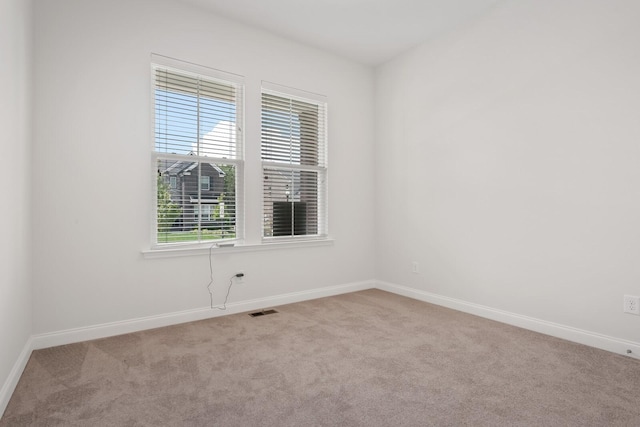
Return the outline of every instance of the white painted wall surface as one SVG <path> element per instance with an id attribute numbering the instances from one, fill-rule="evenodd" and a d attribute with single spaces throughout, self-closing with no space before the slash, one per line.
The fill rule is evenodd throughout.
<path id="1" fill-rule="evenodd" d="M 14 385 L 9 378 L 31 335 L 32 319 L 32 309 L 31 288 L 29 274 L 31 263 L 29 256 L 30 242 L 29 224 L 31 215 L 30 204 L 30 118 L 31 42 L 31 6 L 29 1 L 17 0 L 0 0 L 0 151 L 2 155 L 2 203 L 0 210 L 0 416 L 3 411 Z"/>
<path id="2" fill-rule="evenodd" d="M 336 242 L 330 246 L 217 255 L 213 256 L 216 303 L 222 303 L 229 277 L 241 269 L 245 272 L 244 284 L 233 287 L 230 303 L 372 279 L 374 274 L 373 225 L 373 73 L 371 69 L 216 16 L 203 10 L 170 0 L 61 0 L 35 2 L 35 48 L 34 211 L 34 334 L 38 334 L 208 307 L 209 262 L 206 256 L 154 259 L 144 259 L 140 251 L 149 247 L 152 180 L 150 176 L 150 53 L 159 54 L 245 76 L 246 88 L 246 161 L 247 233 L 255 241 L 260 231 L 259 110 L 261 80 L 327 95 L 329 105 L 330 233 Z"/>
<path id="3" fill-rule="evenodd" d="M 622 294 L 640 295 L 640 3 L 634 0 L 577 0 L 549 1 L 527 0 L 504 3 L 480 20 L 434 42 L 421 45 L 376 70 L 376 131 L 377 279 L 419 290 L 640 343 L 640 317 L 622 313 Z M 412 261 L 418 262 L 420 274 L 411 274 Z"/>

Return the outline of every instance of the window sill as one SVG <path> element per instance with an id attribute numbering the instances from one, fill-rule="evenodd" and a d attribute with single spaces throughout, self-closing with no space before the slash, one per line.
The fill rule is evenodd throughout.
<path id="1" fill-rule="evenodd" d="M 217 254 L 250 252 L 309 247 L 330 246 L 334 244 L 334 240 L 329 237 L 324 239 L 269 242 L 254 244 L 237 244 L 233 246 L 218 246 L 214 243 L 208 244 L 201 244 L 197 246 L 148 249 L 142 250 L 142 254 L 145 259 L 167 258 L 189 256 L 207 255 L 210 253 Z"/>

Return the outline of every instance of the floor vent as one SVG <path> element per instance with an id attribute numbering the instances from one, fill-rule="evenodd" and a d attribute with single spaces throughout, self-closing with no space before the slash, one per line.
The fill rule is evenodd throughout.
<path id="1" fill-rule="evenodd" d="M 275 310 L 271 309 L 267 310 L 263 310 L 258 312 L 250 313 L 249 315 L 252 317 L 257 317 L 272 314 L 279 313 Z"/>

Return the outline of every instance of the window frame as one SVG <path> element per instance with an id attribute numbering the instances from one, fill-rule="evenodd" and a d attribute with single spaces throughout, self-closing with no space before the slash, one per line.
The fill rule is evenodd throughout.
<path id="1" fill-rule="evenodd" d="M 150 68 L 150 130 L 152 187 L 151 226 L 150 251 L 171 252 L 175 250 L 179 251 L 209 247 L 216 243 L 243 242 L 245 230 L 244 205 L 244 166 L 245 162 L 244 149 L 244 119 L 245 115 L 244 80 L 242 76 L 152 53 Z M 166 69 L 181 74 L 202 78 L 206 80 L 235 87 L 235 127 L 234 158 L 226 158 L 215 156 L 194 155 L 188 156 L 188 160 L 198 163 L 197 169 L 200 174 L 201 165 L 206 163 L 233 166 L 235 170 L 235 238 L 211 239 L 202 238 L 201 219 L 200 211 L 198 211 L 198 241 L 158 242 L 158 207 L 157 202 L 158 160 L 181 160 L 186 161 L 187 155 L 161 152 L 156 150 L 156 72 L 157 68 Z M 200 175 L 198 179 L 198 192 L 207 190 L 201 188 L 201 180 L 204 176 Z M 201 209 L 202 204 L 199 200 L 196 209 Z M 210 176 L 209 183 L 211 189 Z"/>
<path id="2" fill-rule="evenodd" d="M 207 175 L 200 175 L 199 180 L 199 184 L 201 192 L 202 191 L 210 191 L 211 187 L 211 177 Z M 206 186 L 205 183 L 205 179 L 206 181 Z"/>
<path id="3" fill-rule="evenodd" d="M 213 212 L 211 204 L 197 204 L 195 205 L 194 206 L 194 216 L 200 220 L 201 221 L 210 221 L 213 219 L 212 216 L 212 212 Z"/>
<path id="4" fill-rule="evenodd" d="M 326 96 L 265 81 L 262 81 L 260 96 L 260 157 L 262 177 L 262 211 L 261 242 L 267 244 L 293 242 L 302 242 L 312 240 L 329 240 L 329 227 L 328 190 L 329 186 L 328 137 L 328 105 Z M 263 135 L 265 118 L 263 100 L 265 94 L 270 96 L 283 98 L 291 101 L 313 105 L 318 108 L 318 121 L 316 127 L 318 131 L 317 151 L 318 164 L 304 164 L 301 160 L 296 163 L 292 161 L 288 163 L 280 161 L 265 160 L 263 152 L 264 146 Z M 272 170 L 308 173 L 317 173 L 317 191 L 315 199 L 317 206 L 317 218 L 315 225 L 317 232 L 313 234 L 296 234 L 295 220 L 291 222 L 290 234 L 277 236 L 273 235 L 274 229 L 274 218 L 272 210 L 271 217 L 271 235 L 266 235 L 265 231 L 267 219 L 269 214 L 266 209 L 265 194 L 265 174 L 267 170 Z M 295 216 L 296 199 L 292 199 L 292 216 Z M 298 150 L 302 151 L 302 143 Z M 289 202 L 288 196 L 285 202 Z"/>

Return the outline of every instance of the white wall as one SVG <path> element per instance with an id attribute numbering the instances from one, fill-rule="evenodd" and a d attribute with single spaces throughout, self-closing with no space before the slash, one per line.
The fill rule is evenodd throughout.
<path id="1" fill-rule="evenodd" d="M 621 314 L 622 294 L 640 294 L 640 225 L 640 143 L 640 56 L 638 52 L 640 4 L 631 0 L 509 1 L 472 25 L 413 50 L 378 69 L 375 83 L 370 69 L 169 0 L 35 1 L 35 25 L 31 25 L 29 0 L 0 0 L 0 122 L 6 209 L 0 209 L 0 272 L 0 404 L 5 404 L 29 351 L 29 336 L 208 306 L 208 257 L 144 259 L 140 252 L 149 245 L 150 191 L 149 54 L 155 52 L 246 76 L 246 116 L 247 168 L 248 233 L 255 240 L 261 223 L 250 203 L 260 192 L 258 161 L 260 80 L 266 80 L 328 95 L 330 106 L 330 203 L 332 246 L 216 255 L 214 265 L 217 292 L 239 268 L 247 274 L 243 285 L 234 287 L 232 301 L 242 301 L 357 282 L 374 278 L 427 292 L 640 343 L 640 317 Z M 411 274 L 411 261 L 418 261 L 420 274 Z M 376 134 L 375 163 L 371 143 Z"/>
<path id="2" fill-rule="evenodd" d="M 247 274 L 243 285 L 234 287 L 232 301 L 244 301 L 377 278 L 432 293 L 637 342 L 639 317 L 621 314 L 622 294 L 640 294 L 638 181 L 639 133 L 640 58 L 637 52 L 639 5 L 631 1 L 507 2 L 474 24 L 412 50 L 378 69 L 375 88 L 376 124 L 374 129 L 374 78 L 370 69 L 170 0 L 35 1 L 35 20 L 33 198 L 33 260 L 18 256 L 16 274 L 26 275 L 26 262 L 33 266 L 35 334 L 207 307 L 208 257 L 144 259 L 140 253 L 149 243 L 150 194 L 149 55 L 153 52 L 246 76 L 246 91 L 247 190 L 247 232 L 255 238 L 260 228 L 259 207 L 249 205 L 261 191 L 258 161 L 260 80 L 266 80 L 327 95 L 330 103 L 330 203 L 332 246 L 216 255 L 213 259 L 217 292 L 239 268 Z M 12 313 L 28 296 L 12 298 Z M 419 262 L 420 274 L 411 274 L 411 261 Z M 377 139 L 374 164 L 371 140 Z"/>
<path id="3" fill-rule="evenodd" d="M 10 374 L 16 376 L 15 364 L 31 336 L 32 316 L 31 288 L 29 275 L 30 261 L 29 257 L 30 241 L 29 223 L 30 219 L 30 134 L 31 24 L 31 2 L 20 0 L 0 0 L 0 130 L 0 151 L 2 155 L 2 205 L 0 212 L 0 297 L 0 416 L 13 388 L 12 381 L 17 381 L 17 377 L 9 378 Z"/>
<path id="4" fill-rule="evenodd" d="M 574 0 L 552 1 L 525 0 L 505 3 L 480 20 L 434 42 L 424 44 L 378 68 L 376 79 L 376 124 L 376 202 L 382 214 L 377 219 L 377 278 L 421 291 L 640 343 L 640 317 L 621 313 L 623 294 L 640 295 L 640 25 L 640 2 L 633 0 Z M 411 274 L 411 261 L 418 261 L 420 274 Z"/>
<path id="5" fill-rule="evenodd" d="M 373 70 L 360 65 L 236 23 L 171 0 L 59 0 L 35 2 L 35 41 L 34 220 L 34 334 L 208 307 L 209 264 L 206 256 L 154 259 L 144 259 L 140 251 L 149 247 L 152 179 L 150 173 L 150 53 L 160 54 L 246 76 L 247 203 L 247 231 L 256 241 L 260 228 L 258 197 L 262 188 L 259 167 L 259 104 L 261 79 L 326 95 L 330 110 L 330 232 L 336 243 L 321 247 L 214 255 L 216 302 L 221 304 L 229 277 L 241 268 L 246 275 L 243 284 L 233 288 L 231 303 L 373 279 Z"/>

